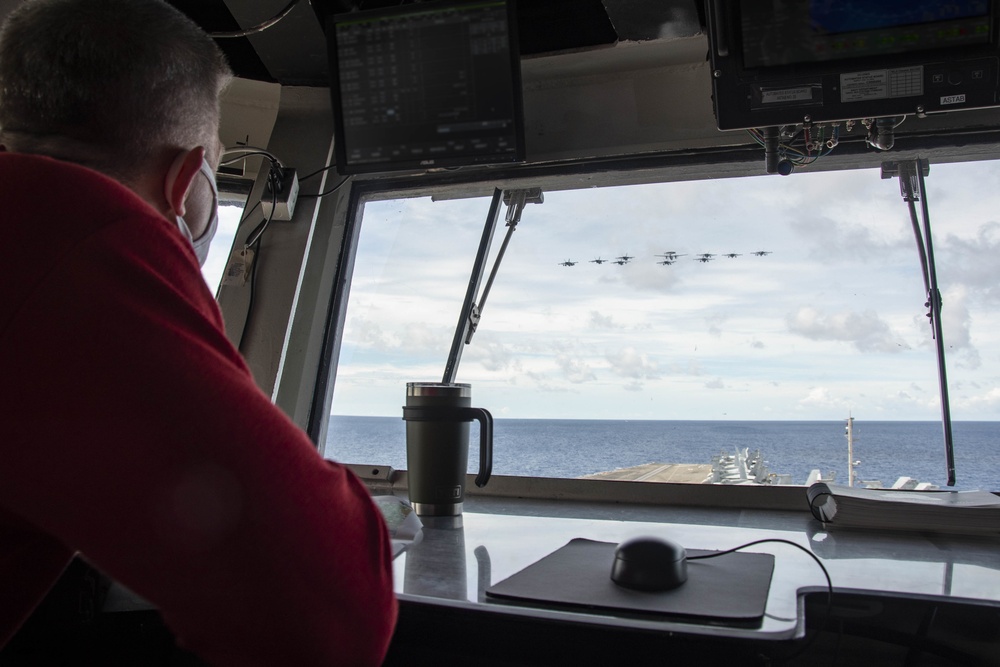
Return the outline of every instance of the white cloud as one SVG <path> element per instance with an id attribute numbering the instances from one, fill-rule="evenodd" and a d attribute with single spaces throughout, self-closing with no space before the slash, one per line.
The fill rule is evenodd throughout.
<path id="1" fill-rule="evenodd" d="M 471 346 L 467 353 L 463 356 L 468 361 L 475 361 L 479 363 L 488 371 L 499 371 L 518 368 L 519 364 L 511 348 L 500 343 L 482 341 L 479 345 Z"/>
<path id="2" fill-rule="evenodd" d="M 628 378 L 641 379 L 655 379 L 659 377 L 659 367 L 655 361 L 651 361 L 646 354 L 640 352 L 632 347 L 625 347 L 613 352 L 609 352 L 606 356 L 607 361 L 611 364 L 611 370 L 617 375 Z"/>
<path id="3" fill-rule="evenodd" d="M 908 347 L 874 311 L 865 311 L 861 313 L 846 311 L 830 314 L 825 314 L 812 307 L 802 306 L 786 315 L 786 323 L 789 331 L 812 340 L 849 342 L 861 352 L 897 353 Z"/>
<path id="4" fill-rule="evenodd" d="M 390 350 L 399 347 L 401 340 L 397 337 L 384 331 L 381 324 L 364 317 L 358 317 L 351 320 L 345 326 L 345 331 L 354 345 L 361 347 L 371 348 L 382 351 Z"/>
<path id="5" fill-rule="evenodd" d="M 942 249 L 938 251 L 936 260 L 939 283 L 944 286 L 956 283 L 963 285 L 975 296 L 995 305 L 1000 302 L 1000 222 L 990 221 L 981 225 L 973 236 L 948 235 L 942 244 Z"/>
<path id="6" fill-rule="evenodd" d="M 797 404 L 801 407 L 829 409 L 842 409 L 846 401 L 844 401 L 834 395 L 831 390 L 825 387 L 811 387 L 808 391 L 807 395 L 800 399 Z"/>
<path id="7" fill-rule="evenodd" d="M 942 336 L 947 354 L 956 353 L 956 362 L 970 369 L 978 369 L 981 365 L 981 360 L 979 352 L 972 342 L 972 317 L 968 306 L 969 298 L 969 290 L 963 285 L 957 285 L 943 293 L 941 314 L 942 322 Z"/>
<path id="8" fill-rule="evenodd" d="M 589 366 L 582 360 L 578 358 L 573 358 L 565 354 L 561 354 L 556 357 L 556 362 L 564 377 L 571 382 L 576 384 L 585 382 L 596 379 L 596 376 Z"/>
<path id="9" fill-rule="evenodd" d="M 701 364 L 696 359 L 689 359 L 684 362 L 678 362 L 672 363 L 667 366 L 667 370 L 671 375 L 684 376 L 700 376 L 705 374 Z"/>
<path id="10" fill-rule="evenodd" d="M 708 325 L 708 332 L 714 336 L 720 336 L 722 333 L 722 326 L 728 318 L 728 315 L 721 313 L 713 313 L 705 318 L 706 322 Z"/>
<path id="11" fill-rule="evenodd" d="M 810 214 L 793 218 L 789 226 L 797 233 L 809 240 L 810 246 L 807 252 L 810 259 L 827 263 L 846 260 L 853 261 L 864 261 L 903 248 L 903 244 L 897 239 L 877 238 L 872 227 L 844 221 L 843 211 L 836 211 L 836 218 L 821 214 Z"/>
<path id="12" fill-rule="evenodd" d="M 967 411 L 973 414 L 980 414 L 995 418 L 1000 418 L 1000 387 L 994 387 L 987 392 L 973 396 L 962 397 L 952 401 L 953 406 L 956 410 Z"/>
<path id="13" fill-rule="evenodd" d="M 546 373 L 534 371 L 526 371 L 525 376 L 530 379 L 538 390 L 545 392 L 566 392 L 567 388 L 558 383 L 554 382 L 551 373 Z"/>
<path id="14" fill-rule="evenodd" d="M 596 311 L 591 311 L 590 314 L 589 326 L 593 329 L 612 329 L 616 328 L 613 317 L 609 315 L 603 315 Z"/>

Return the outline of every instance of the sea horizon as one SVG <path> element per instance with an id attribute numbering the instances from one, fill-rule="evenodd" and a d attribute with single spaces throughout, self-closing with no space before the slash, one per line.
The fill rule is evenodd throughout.
<path id="1" fill-rule="evenodd" d="M 607 418 L 539 417 L 510 417 L 493 415 L 494 421 L 501 420 L 534 421 L 596 421 L 619 422 L 727 422 L 731 421 L 750 422 L 803 422 L 826 423 L 833 422 L 846 423 L 848 417 L 837 419 L 765 419 L 725 417 L 716 419 L 686 419 L 668 418 L 658 419 L 624 418 L 615 419 Z M 927 423 L 942 424 L 941 420 L 928 419 L 924 420 L 902 419 L 863 419 L 855 417 L 856 423 L 882 423 L 886 422 L 901 423 Z M 401 413 L 393 415 L 331 415 L 331 418 L 369 418 L 402 419 Z M 1000 418 L 996 419 L 979 419 L 951 420 L 951 424 L 960 423 L 995 423 L 1000 424 Z"/>
<path id="2" fill-rule="evenodd" d="M 746 449 L 751 453 L 759 450 L 771 473 L 790 475 L 793 484 L 803 484 L 813 469 L 826 477 L 833 473 L 835 483 L 848 483 L 847 420 L 736 420 L 550 419 L 494 417 L 494 474 L 503 475 L 574 478 L 651 463 L 710 464 L 713 457 Z M 943 424 L 937 421 L 869 420 L 854 419 L 854 459 L 862 462 L 855 468 L 857 481 L 879 481 L 887 488 L 903 476 L 945 488 L 1000 491 L 1000 421 L 952 421 L 956 474 L 956 487 L 947 487 Z M 405 422 L 399 417 L 332 415 L 325 449 L 328 457 L 350 463 L 369 463 L 406 469 Z M 469 452 L 470 472 L 478 467 L 478 447 L 473 445 Z M 472 423 L 469 439 L 475 444 L 478 426 Z"/>

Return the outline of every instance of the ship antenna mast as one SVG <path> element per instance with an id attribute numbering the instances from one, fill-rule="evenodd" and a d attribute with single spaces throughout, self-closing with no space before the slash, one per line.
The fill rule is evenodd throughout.
<path id="1" fill-rule="evenodd" d="M 853 449 L 854 441 L 853 423 L 854 419 L 850 414 L 846 422 L 845 432 L 848 446 L 848 462 L 849 466 L 848 473 L 848 486 L 853 486 L 857 474 L 855 469 L 861 462 L 854 459 Z"/>

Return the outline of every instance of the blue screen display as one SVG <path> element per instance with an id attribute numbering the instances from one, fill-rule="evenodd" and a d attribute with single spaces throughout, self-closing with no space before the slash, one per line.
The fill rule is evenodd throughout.
<path id="1" fill-rule="evenodd" d="M 992 38 L 992 13 L 997 0 L 810 0 L 740 0 L 740 25 L 745 66 L 749 68 L 787 65 L 880 56 L 989 43 Z"/>
<path id="2" fill-rule="evenodd" d="M 890 28 L 985 16 L 989 14 L 989 2 L 985 0 L 953 0 L 943 3 L 938 0 L 865 0 L 812 0 L 809 11 L 810 19 L 815 30 L 820 33 L 833 34 Z"/>

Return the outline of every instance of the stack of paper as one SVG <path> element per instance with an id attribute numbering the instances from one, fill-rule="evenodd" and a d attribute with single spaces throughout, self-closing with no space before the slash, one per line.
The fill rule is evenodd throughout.
<path id="1" fill-rule="evenodd" d="M 978 491 L 903 491 L 888 489 L 868 489 L 817 483 L 808 487 L 808 501 L 814 517 L 823 522 L 839 527 L 849 527 L 1000 536 L 1000 498 L 988 492 Z"/>
<path id="2" fill-rule="evenodd" d="M 393 547 L 393 559 L 407 548 L 421 542 L 423 537 L 422 523 L 410 504 L 405 500 L 389 495 L 374 496 L 373 500 L 385 519 Z"/>

